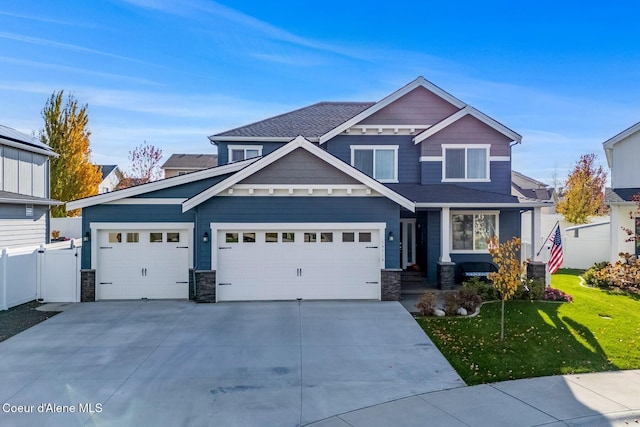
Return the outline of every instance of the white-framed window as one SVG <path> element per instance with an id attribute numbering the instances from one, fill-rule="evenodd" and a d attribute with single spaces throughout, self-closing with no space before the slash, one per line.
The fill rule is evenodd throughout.
<path id="1" fill-rule="evenodd" d="M 358 145 L 350 145 L 351 153 L 351 165 L 366 174 L 381 182 L 398 182 L 398 145 L 378 145 L 374 146 Z"/>
<path id="2" fill-rule="evenodd" d="M 473 211 L 465 212 L 455 211 L 451 213 L 451 252 L 487 252 L 489 248 L 489 242 L 494 236 L 498 236 L 499 214 L 497 211 Z"/>
<path id="3" fill-rule="evenodd" d="M 481 145 L 477 144 L 471 145 L 443 144 L 443 177 L 442 181 L 475 181 L 480 182 L 485 181 L 489 181 L 489 159 L 490 145 Z"/>
<path id="4" fill-rule="evenodd" d="M 262 151 L 263 147 L 260 145 L 228 145 L 228 163 L 240 161 L 256 157 L 262 156 Z"/>

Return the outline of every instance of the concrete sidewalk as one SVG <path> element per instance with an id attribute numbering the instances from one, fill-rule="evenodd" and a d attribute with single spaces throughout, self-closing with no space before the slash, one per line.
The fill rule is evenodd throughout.
<path id="1" fill-rule="evenodd" d="M 507 427 L 524 426 L 617 426 L 640 425 L 640 370 L 621 371 L 587 374 L 544 377 L 459 388 L 422 394 L 342 414 L 309 425 L 314 427 L 401 426 L 503 426 Z"/>

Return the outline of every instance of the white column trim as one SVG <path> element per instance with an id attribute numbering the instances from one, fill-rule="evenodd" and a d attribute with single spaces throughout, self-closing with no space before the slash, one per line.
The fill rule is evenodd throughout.
<path id="1" fill-rule="evenodd" d="M 441 222 L 440 245 L 440 255 L 439 262 L 451 262 L 450 252 L 451 244 L 451 228 L 450 207 L 442 207 L 441 216 Z"/>
<path id="2" fill-rule="evenodd" d="M 541 220 L 542 214 L 541 207 L 534 207 L 531 219 L 532 261 L 543 261 L 541 254 L 541 249 L 544 243 L 546 243 L 541 240 L 544 238 L 541 234 L 541 230 L 542 224 Z"/>

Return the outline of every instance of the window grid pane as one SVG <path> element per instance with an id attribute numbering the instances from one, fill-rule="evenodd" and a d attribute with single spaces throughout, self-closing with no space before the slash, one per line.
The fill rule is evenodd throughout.
<path id="1" fill-rule="evenodd" d="M 373 150 L 362 150 L 358 149 L 354 151 L 354 167 L 359 170 L 368 175 L 373 177 L 373 163 L 374 155 Z"/>
<path id="2" fill-rule="evenodd" d="M 243 235 L 243 243 L 255 243 L 256 239 L 256 233 L 254 232 L 244 232 Z"/>
<path id="3" fill-rule="evenodd" d="M 445 154 L 446 159 L 445 174 L 446 179 L 465 179 L 465 149 L 446 149 Z"/>
<path id="4" fill-rule="evenodd" d="M 391 180 L 395 178 L 394 174 L 395 164 L 395 154 L 394 150 L 381 149 L 383 150 L 375 150 L 375 178 L 380 179 Z"/>
<path id="5" fill-rule="evenodd" d="M 270 243 L 277 243 L 278 241 L 278 233 L 276 232 L 269 232 L 265 233 L 265 242 Z"/>
<path id="6" fill-rule="evenodd" d="M 483 148 L 479 149 L 473 148 L 467 149 L 467 179 L 483 179 L 487 177 L 486 170 L 486 149 Z"/>

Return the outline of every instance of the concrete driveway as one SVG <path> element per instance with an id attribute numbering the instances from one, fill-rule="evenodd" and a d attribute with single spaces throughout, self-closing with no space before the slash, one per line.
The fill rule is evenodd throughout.
<path id="1" fill-rule="evenodd" d="M 397 302 L 279 302 L 196 304 L 188 301 L 121 301 L 75 304 L 62 313 L 0 344 L 0 425 L 116 425 L 120 426 L 161 425 L 261 425 L 294 426 L 321 420 L 334 415 L 413 395 L 464 386 L 463 382 L 403 307 Z"/>

